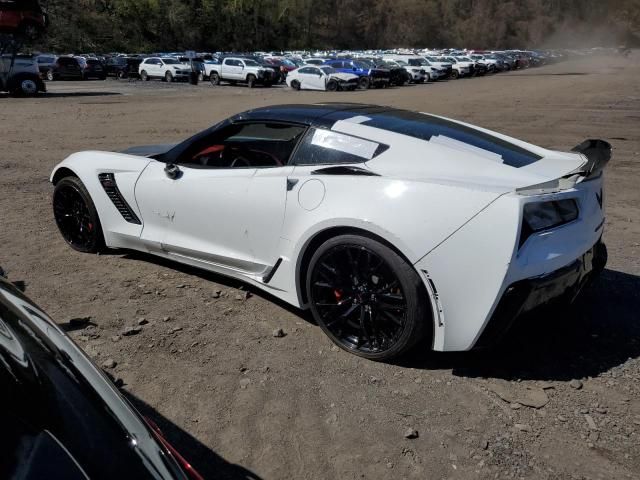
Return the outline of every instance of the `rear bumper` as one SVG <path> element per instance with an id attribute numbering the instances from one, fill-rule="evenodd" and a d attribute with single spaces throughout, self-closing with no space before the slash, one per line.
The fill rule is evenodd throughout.
<path id="1" fill-rule="evenodd" d="M 599 240 L 593 247 L 569 265 L 547 274 L 518 281 L 508 286 L 475 345 L 476 349 L 489 347 L 495 345 L 508 331 L 515 322 L 540 308 L 560 304 L 571 304 L 586 285 L 599 275 L 605 267 L 607 260 L 607 250 L 605 244 Z"/>

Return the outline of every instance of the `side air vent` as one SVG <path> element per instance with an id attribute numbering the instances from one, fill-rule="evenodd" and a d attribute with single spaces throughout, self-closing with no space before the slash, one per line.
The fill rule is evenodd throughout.
<path id="1" fill-rule="evenodd" d="M 135 224 L 141 224 L 141 222 L 124 198 L 119 190 L 113 173 L 101 173 L 99 176 L 99 180 L 109 198 L 110 198 L 116 208 L 127 222 Z"/>

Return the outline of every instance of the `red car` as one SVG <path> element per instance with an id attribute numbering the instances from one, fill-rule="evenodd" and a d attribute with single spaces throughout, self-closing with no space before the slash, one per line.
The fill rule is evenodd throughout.
<path id="1" fill-rule="evenodd" d="M 34 37 L 45 29 L 47 25 L 47 17 L 42 8 L 37 0 L 0 0 L 0 33 L 21 34 L 31 38 Z"/>

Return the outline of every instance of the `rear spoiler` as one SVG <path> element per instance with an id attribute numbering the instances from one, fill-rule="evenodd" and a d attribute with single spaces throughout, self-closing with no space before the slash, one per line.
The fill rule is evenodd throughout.
<path id="1" fill-rule="evenodd" d="M 588 139 L 575 147 L 570 151 L 585 156 L 588 161 L 578 168 L 559 178 L 546 182 L 540 184 L 517 188 L 516 193 L 523 195 L 532 195 L 558 192 L 573 187 L 580 178 L 586 179 L 598 176 L 610 160 L 612 156 L 612 148 L 610 144 L 604 140 Z"/>
<path id="2" fill-rule="evenodd" d="M 583 142 L 572 149 L 571 151 L 584 155 L 587 159 L 587 163 L 574 173 L 581 173 L 586 178 L 597 176 L 604 168 L 610 160 L 612 156 L 612 146 L 607 142 L 603 140 L 589 139 Z"/>

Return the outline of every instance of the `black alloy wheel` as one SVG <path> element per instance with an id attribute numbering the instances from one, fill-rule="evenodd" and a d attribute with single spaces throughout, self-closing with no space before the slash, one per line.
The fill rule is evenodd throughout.
<path id="1" fill-rule="evenodd" d="M 353 235 L 343 235 L 325 242 L 315 253 L 310 263 L 307 278 L 307 291 L 313 316 L 321 328 L 338 346 L 351 353 L 368 359 L 385 361 L 405 353 L 421 340 L 431 318 L 427 292 L 413 267 L 392 249 L 370 238 Z"/>
<path id="2" fill-rule="evenodd" d="M 56 184 L 53 196 L 53 207 L 56 223 L 65 241 L 75 250 L 87 253 L 96 253 L 103 249 L 104 245 L 103 234 L 97 212 L 88 192 L 82 182 L 76 177 L 65 177 Z"/>

